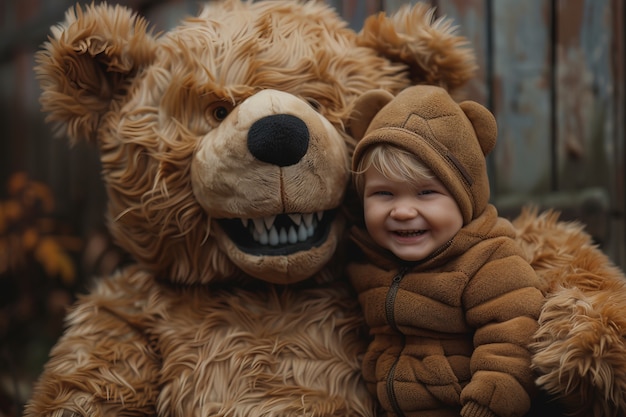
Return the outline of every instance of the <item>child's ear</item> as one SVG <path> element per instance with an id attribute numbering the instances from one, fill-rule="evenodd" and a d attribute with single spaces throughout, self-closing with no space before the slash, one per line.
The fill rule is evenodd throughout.
<path id="1" fill-rule="evenodd" d="M 485 156 L 491 152 L 495 147 L 497 136 L 497 124 L 494 116 L 489 110 L 477 102 L 471 101 L 465 101 L 460 103 L 460 106 L 463 111 L 472 124 L 480 145 L 482 151 Z"/>
<path id="2" fill-rule="evenodd" d="M 352 137 L 358 142 L 362 139 L 375 115 L 387 104 L 395 97 L 391 93 L 385 90 L 376 89 L 378 90 L 372 90 L 362 95 L 355 101 L 350 118 L 350 128 Z"/>

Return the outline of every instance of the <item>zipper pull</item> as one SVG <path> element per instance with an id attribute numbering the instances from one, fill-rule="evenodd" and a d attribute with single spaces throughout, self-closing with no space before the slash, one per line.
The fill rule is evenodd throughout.
<path id="1" fill-rule="evenodd" d="M 394 277 L 393 276 L 392 282 L 395 283 L 399 283 L 404 277 L 408 271 L 409 268 L 407 267 L 402 267 Z"/>

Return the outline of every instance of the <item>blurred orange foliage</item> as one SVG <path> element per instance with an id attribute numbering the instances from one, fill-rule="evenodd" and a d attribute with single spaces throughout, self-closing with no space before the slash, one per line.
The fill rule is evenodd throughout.
<path id="1" fill-rule="evenodd" d="M 57 224 L 52 217 L 54 209 L 54 199 L 50 190 L 45 184 L 29 179 L 25 173 L 19 172 L 11 176 L 7 184 L 7 199 L 0 202 L 0 277 L 9 272 L 14 273 L 27 266 L 28 262 L 37 262 L 49 277 L 58 277 L 66 284 L 72 284 L 76 278 L 76 269 L 73 261 L 68 252 L 81 250 L 82 242 L 78 237 L 57 234 Z"/>

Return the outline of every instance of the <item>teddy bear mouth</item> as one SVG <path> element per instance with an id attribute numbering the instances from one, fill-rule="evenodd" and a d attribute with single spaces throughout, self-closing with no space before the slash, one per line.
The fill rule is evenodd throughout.
<path id="1" fill-rule="evenodd" d="M 327 238 L 335 214 L 334 210 L 311 213 L 298 213 L 282 214 L 252 219 L 223 219 L 217 220 L 232 241 L 241 251 L 255 255 L 283 256 L 320 246 Z"/>

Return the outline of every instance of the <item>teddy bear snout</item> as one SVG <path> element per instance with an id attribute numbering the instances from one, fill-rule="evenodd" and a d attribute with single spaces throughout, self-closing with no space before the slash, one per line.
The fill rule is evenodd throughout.
<path id="1" fill-rule="evenodd" d="M 274 114 L 262 118 L 253 123 L 248 133 L 247 144 L 249 150 L 254 157 L 261 161 L 282 167 L 294 165 L 306 154 L 308 148 L 310 135 L 306 123 L 299 118 L 295 116 L 287 114 Z"/>

